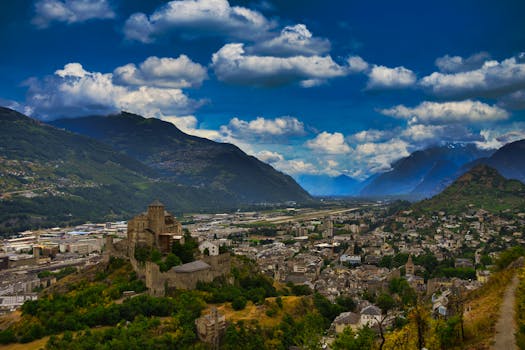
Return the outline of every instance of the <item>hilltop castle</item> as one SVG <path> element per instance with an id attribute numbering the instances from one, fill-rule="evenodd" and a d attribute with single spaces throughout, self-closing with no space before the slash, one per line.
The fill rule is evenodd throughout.
<path id="1" fill-rule="evenodd" d="M 208 256 L 204 255 L 192 262 L 176 266 L 165 272 L 160 271 L 159 265 L 151 261 L 139 262 L 135 257 L 135 251 L 137 247 L 156 249 L 164 254 L 171 253 L 174 240 L 183 244 L 182 226 L 173 215 L 166 211 L 164 205 L 158 201 L 154 201 L 148 208 L 147 212 L 138 215 L 128 221 L 128 227 L 127 238 L 114 244 L 111 236 L 107 236 L 105 256 L 107 261 L 111 255 L 129 259 L 138 277 L 144 280 L 150 294 L 156 296 L 164 296 L 169 289 L 195 289 L 198 282 L 212 282 L 216 277 L 225 276 L 230 273 L 231 264 L 229 253 Z"/>
<path id="2" fill-rule="evenodd" d="M 148 206 L 148 211 L 138 215 L 128 221 L 128 225 L 127 232 L 130 251 L 129 252 L 131 256 L 136 246 L 154 247 L 162 253 L 170 253 L 172 245 L 174 239 L 180 239 L 182 234 L 182 227 L 175 217 L 166 211 L 163 204 L 157 200 Z"/>

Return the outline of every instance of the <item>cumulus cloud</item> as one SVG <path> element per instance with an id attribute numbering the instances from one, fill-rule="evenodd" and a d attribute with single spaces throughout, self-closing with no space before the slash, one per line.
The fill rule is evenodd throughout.
<path id="1" fill-rule="evenodd" d="M 351 140 L 360 143 L 369 142 L 373 142 L 393 137 L 393 131 L 389 130 L 382 130 L 371 129 L 367 130 L 364 130 L 356 133 L 348 137 Z"/>
<path id="2" fill-rule="evenodd" d="M 132 63 L 116 68 L 113 73 L 113 83 L 120 85 L 137 85 L 135 86 L 145 85 L 166 88 L 180 88 L 199 87 L 207 76 L 206 68 L 199 64 L 194 62 L 185 55 L 181 55 L 177 58 L 170 58 L 168 57 L 160 58 L 153 56 L 148 58 L 138 66 Z"/>
<path id="3" fill-rule="evenodd" d="M 440 57 L 436 59 L 435 63 L 441 72 L 446 73 L 456 73 L 474 70 L 482 67 L 485 61 L 487 61 L 491 56 L 486 52 L 481 52 L 473 55 L 467 58 L 465 58 L 458 56 L 451 56 L 447 55 Z"/>
<path id="4" fill-rule="evenodd" d="M 329 51 L 331 46 L 329 40 L 321 38 L 315 38 L 304 24 L 297 24 L 292 26 L 287 26 L 282 29 L 279 36 L 258 43 L 253 46 L 248 48 L 249 53 L 253 53 L 261 55 L 285 57 L 296 56 L 312 56 L 325 54 Z"/>
<path id="5" fill-rule="evenodd" d="M 414 72 L 404 67 L 399 67 L 391 68 L 383 66 L 374 65 L 368 74 L 369 79 L 367 85 L 367 89 L 390 89 L 405 88 L 414 85 L 416 81 L 416 76 Z"/>
<path id="6" fill-rule="evenodd" d="M 64 22 L 68 24 L 86 21 L 92 19 L 110 19 L 116 17 L 107 0 L 40 0 L 35 3 L 35 15 L 31 22 L 39 28 L 46 28 L 53 22 Z"/>
<path id="7" fill-rule="evenodd" d="M 479 141 L 480 139 L 479 135 L 473 134 L 471 130 L 460 124 L 437 125 L 415 124 L 411 124 L 406 129 L 401 132 L 400 137 L 413 145 L 419 148 L 425 147 L 433 144 L 437 144 L 445 142 L 466 142 Z"/>
<path id="8" fill-rule="evenodd" d="M 319 173 L 317 167 L 313 164 L 309 162 L 303 161 L 305 160 L 293 159 L 291 160 L 285 160 L 276 162 L 272 164 L 275 168 L 285 173 L 290 175 L 307 174 L 315 174 Z"/>
<path id="9" fill-rule="evenodd" d="M 350 56 L 347 60 L 348 67 L 347 68 L 349 73 L 358 73 L 367 71 L 369 67 L 369 64 L 359 56 Z"/>
<path id="10" fill-rule="evenodd" d="M 472 123 L 496 121 L 508 119 L 508 112 L 499 107 L 489 105 L 478 101 L 466 100 L 457 102 L 430 102 L 426 101 L 421 103 L 417 106 L 412 108 L 401 105 L 386 109 L 379 110 L 382 114 L 398 118 L 406 119 L 411 123 L 437 124 L 444 123 L 458 123 L 465 122 Z"/>
<path id="11" fill-rule="evenodd" d="M 511 127 L 514 129 L 493 130 L 495 129 L 490 130 L 486 129 L 480 131 L 481 140 L 475 143 L 479 149 L 497 149 L 505 145 L 505 144 L 520 140 L 525 139 L 525 123 L 517 123 Z"/>
<path id="12" fill-rule="evenodd" d="M 69 63 L 62 69 L 57 70 L 52 76 L 48 76 L 43 79 L 32 78 L 27 81 L 28 90 L 26 104 L 31 107 L 35 115 L 45 119 L 51 119 L 63 116 L 69 117 L 93 114 L 105 114 L 121 110 L 125 110 L 143 115 L 147 117 L 160 117 L 164 115 L 187 115 L 200 106 L 204 102 L 192 100 L 179 89 L 144 86 L 134 87 L 114 85 L 112 73 L 91 72 L 84 69 L 80 63 Z"/>
<path id="13" fill-rule="evenodd" d="M 346 143 L 343 134 L 337 132 L 333 133 L 323 132 L 319 134 L 313 139 L 308 141 L 304 144 L 309 148 L 315 151 L 320 153 L 335 154 L 342 154 L 349 153 L 351 150 L 350 146 Z"/>
<path id="14" fill-rule="evenodd" d="M 331 78 L 343 76 L 346 74 L 345 68 L 334 62 L 330 56 L 303 56 L 283 57 L 248 55 L 245 51 L 243 44 L 237 43 L 232 43 L 224 46 L 212 56 L 212 67 L 218 79 L 231 84 L 262 86 L 274 86 L 303 81 L 308 82 L 302 85 L 306 87 L 317 85 L 321 81 Z"/>
<path id="15" fill-rule="evenodd" d="M 250 121 L 242 120 L 238 118 L 232 118 L 228 124 L 221 126 L 220 130 L 223 135 L 227 135 L 234 138 L 247 139 L 254 139 L 258 138 L 263 139 L 274 138 L 289 136 L 305 135 L 304 124 L 295 117 L 288 116 L 284 116 L 273 119 L 268 119 L 260 117 Z"/>
<path id="16" fill-rule="evenodd" d="M 173 124 L 178 128 L 184 132 L 192 131 L 197 128 L 198 121 L 196 117 L 192 115 L 188 115 L 190 116 L 180 116 L 182 117 L 174 116 L 162 116 L 161 119 L 165 121 L 169 122 Z"/>
<path id="17" fill-rule="evenodd" d="M 174 0 L 158 8 L 149 16 L 143 13 L 136 13 L 129 17 L 125 24 L 124 32 L 127 39 L 140 41 L 145 43 L 152 42 L 157 35 L 168 32 L 177 32 L 188 35 L 220 35 L 235 38 L 252 40 L 266 36 L 269 30 L 275 27 L 275 23 L 266 19 L 260 12 L 239 6 L 231 6 L 227 0 Z"/>
<path id="18" fill-rule="evenodd" d="M 480 97 L 497 97 L 520 90 L 525 89 L 525 53 L 518 56 L 506 59 L 500 62 L 493 60 L 487 61 L 478 69 L 467 71 L 463 71 L 456 73 L 448 73 L 435 72 L 425 77 L 420 80 L 420 85 L 430 93 L 442 97 L 457 98 Z"/>
<path id="19" fill-rule="evenodd" d="M 388 142 L 376 143 L 370 142 L 358 145 L 355 150 L 355 155 L 358 160 L 364 160 L 366 163 L 368 168 L 367 170 L 373 173 L 391 169 L 391 164 L 395 161 L 410 154 L 409 150 L 409 144 L 405 141 L 398 138 L 387 141 Z"/>
<path id="20" fill-rule="evenodd" d="M 260 160 L 269 164 L 278 163 L 276 162 L 284 161 L 284 157 L 279 153 L 266 150 L 265 150 L 258 152 L 255 156 Z"/>

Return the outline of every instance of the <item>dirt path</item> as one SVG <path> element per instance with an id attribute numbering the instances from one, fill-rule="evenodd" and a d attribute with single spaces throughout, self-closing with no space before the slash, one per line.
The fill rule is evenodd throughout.
<path id="1" fill-rule="evenodd" d="M 500 310 L 500 316 L 496 326 L 496 330 L 495 341 L 492 349 L 497 350 L 513 350 L 517 349 L 514 333 L 516 332 L 515 315 L 515 293 L 519 280 L 517 275 L 512 278 L 511 283 L 505 292 Z"/>

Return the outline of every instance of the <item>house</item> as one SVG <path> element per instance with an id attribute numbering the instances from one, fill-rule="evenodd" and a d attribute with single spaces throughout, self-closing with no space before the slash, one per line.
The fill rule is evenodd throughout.
<path id="1" fill-rule="evenodd" d="M 356 313 L 352 312 L 343 312 L 336 317 L 332 323 L 330 329 L 334 331 L 337 334 L 342 333 L 347 327 L 351 327 L 354 332 L 360 327 L 360 315 Z"/>
<path id="2" fill-rule="evenodd" d="M 224 314 L 219 314 L 218 310 L 214 306 L 210 313 L 199 318 L 194 321 L 196 326 L 198 338 L 202 341 L 211 344 L 218 345 L 221 336 L 224 332 L 226 328 L 226 322 Z"/>
<path id="3" fill-rule="evenodd" d="M 378 307 L 374 305 L 369 305 L 361 310 L 360 317 L 360 326 L 367 326 L 371 327 L 379 323 L 379 322 L 381 315 L 381 309 Z"/>
<path id="4" fill-rule="evenodd" d="M 201 243 L 198 248 L 201 253 L 201 254 L 206 255 L 206 249 L 207 251 L 209 256 L 215 256 L 219 255 L 219 245 L 211 242 L 209 241 L 205 241 Z"/>

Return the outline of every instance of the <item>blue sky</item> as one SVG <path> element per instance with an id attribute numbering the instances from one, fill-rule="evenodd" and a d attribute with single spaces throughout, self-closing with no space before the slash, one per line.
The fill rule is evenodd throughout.
<path id="1" fill-rule="evenodd" d="M 360 178 L 388 169 L 391 162 L 415 150 L 443 142 L 475 142 L 480 148 L 496 148 L 510 141 L 525 138 L 525 31 L 522 20 L 525 9 L 524 1 L 357 1 L 257 0 L 251 1 L 201 0 L 152 1 L 96 0 L 21 0 L 0 2 L 0 103 L 43 120 L 114 112 L 124 110 L 169 121 L 188 133 L 238 145 L 245 151 L 289 174 L 347 175 Z"/>

